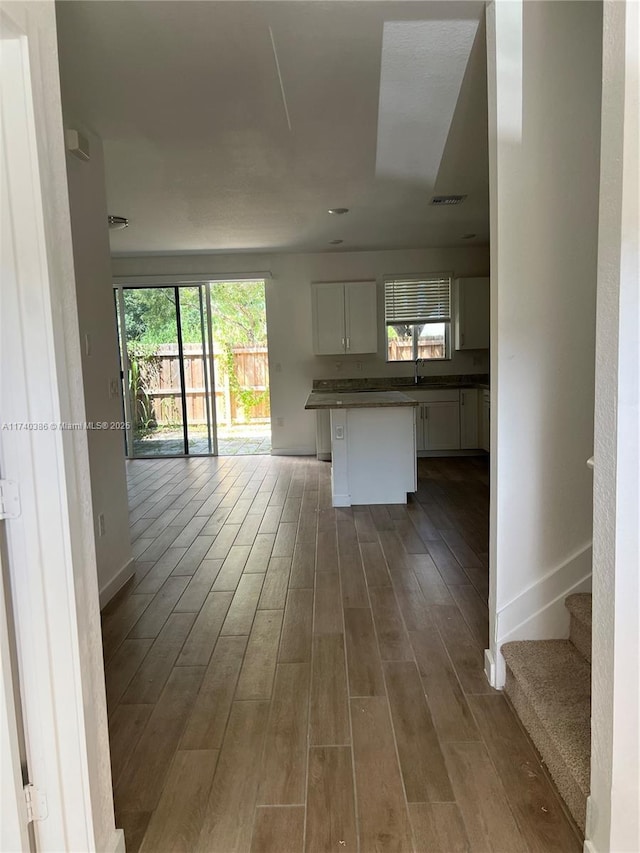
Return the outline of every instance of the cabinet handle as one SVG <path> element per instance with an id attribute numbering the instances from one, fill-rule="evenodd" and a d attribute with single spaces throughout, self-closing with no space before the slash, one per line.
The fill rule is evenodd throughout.
<path id="1" fill-rule="evenodd" d="M 345 339 L 343 336 L 341 339 L 341 345 L 344 350 L 346 347 L 345 343 Z"/>
<path id="2" fill-rule="evenodd" d="M 346 339 L 346 349 L 349 350 L 350 348 L 350 339 L 348 336 Z"/>

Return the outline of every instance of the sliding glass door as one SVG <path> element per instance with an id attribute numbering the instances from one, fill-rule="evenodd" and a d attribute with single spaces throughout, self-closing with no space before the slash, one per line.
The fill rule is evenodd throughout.
<path id="1" fill-rule="evenodd" d="M 125 287 L 116 289 L 116 305 L 120 342 L 125 417 L 129 425 L 126 435 L 126 453 L 129 458 L 215 453 L 211 400 L 211 344 L 207 333 L 205 284 L 186 287 Z"/>
<path id="2" fill-rule="evenodd" d="M 125 419 L 129 425 L 126 435 L 126 453 L 129 458 L 194 455 L 226 455 L 270 453 L 271 440 L 265 298 L 265 282 L 258 280 L 213 282 L 164 286 L 125 286 L 116 288 L 116 316 L 119 336 Z"/>

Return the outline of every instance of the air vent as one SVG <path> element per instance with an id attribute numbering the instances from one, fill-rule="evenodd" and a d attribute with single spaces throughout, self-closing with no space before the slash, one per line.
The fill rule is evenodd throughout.
<path id="1" fill-rule="evenodd" d="M 129 222 L 128 218 L 120 216 L 108 215 L 108 226 L 110 230 L 121 230 L 126 228 L 129 226 Z"/>
<path id="2" fill-rule="evenodd" d="M 456 205 L 462 203 L 466 197 L 466 195 L 441 195 L 432 197 L 430 204 L 435 206 L 452 205 Z"/>

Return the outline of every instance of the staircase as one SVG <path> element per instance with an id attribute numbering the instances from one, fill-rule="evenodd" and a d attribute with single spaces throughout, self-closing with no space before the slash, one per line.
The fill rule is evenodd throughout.
<path id="1" fill-rule="evenodd" d="M 572 816 L 584 834 L 586 806 L 590 783 L 591 605 L 591 595 L 576 594 L 568 597 L 565 603 L 571 618 L 570 636 L 568 640 L 519 641 L 504 644 L 501 649 L 506 663 L 506 693 L 539 752 Z"/>

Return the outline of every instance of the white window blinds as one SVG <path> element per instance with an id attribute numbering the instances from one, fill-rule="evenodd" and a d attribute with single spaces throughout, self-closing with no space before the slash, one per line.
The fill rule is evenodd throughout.
<path id="1" fill-rule="evenodd" d="M 436 275 L 414 279 L 386 279 L 384 283 L 385 293 L 385 325 L 439 323 L 451 320 L 451 277 L 446 275 Z"/>

